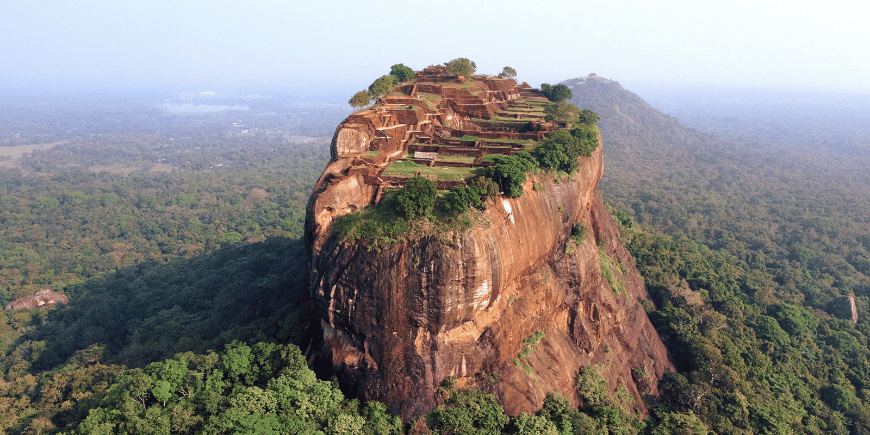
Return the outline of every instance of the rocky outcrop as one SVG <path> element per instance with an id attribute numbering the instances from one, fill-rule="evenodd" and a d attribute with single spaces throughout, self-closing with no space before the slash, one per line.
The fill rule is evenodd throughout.
<path id="1" fill-rule="evenodd" d="M 20 298 L 8 303 L 5 307 L 6 310 L 19 309 L 29 309 L 60 304 L 68 304 L 68 300 L 67 296 L 49 289 L 43 289 L 32 295 Z"/>
<path id="2" fill-rule="evenodd" d="M 324 376 L 336 375 L 345 392 L 360 398 L 384 401 L 393 412 L 412 419 L 436 406 L 438 386 L 448 377 L 455 377 L 458 387 L 476 387 L 496 394 L 510 414 L 538 411 L 547 393 L 557 391 L 577 402 L 575 382 L 580 368 L 595 364 L 613 388 L 624 385 L 635 398 L 638 411 L 645 411 L 644 396 L 657 394 L 658 379 L 673 367 L 639 300 L 649 299 L 643 283 L 596 188 L 603 174 L 603 147 L 581 160 L 579 169 L 569 180 L 535 175 L 525 183 L 523 197 L 492 199 L 478 224 L 463 232 L 430 235 L 391 244 L 383 250 L 368 250 L 366 244 L 343 240 L 328 228 L 333 216 L 349 213 L 375 202 L 377 188 L 368 189 L 362 174 L 354 182 L 352 170 L 328 184 L 326 176 L 342 165 L 340 156 L 329 165 L 310 200 L 305 228 L 311 263 L 310 289 L 319 306 L 319 326 L 307 352 L 314 367 Z M 574 227 L 585 229 L 583 237 L 570 238 Z"/>
<path id="3" fill-rule="evenodd" d="M 848 320 L 857 325 L 858 320 L 858 316 L 855 298 L 852 296 L 841 296 L 830 302 L 828 311 L 834 316 L 840 319 Z"/>

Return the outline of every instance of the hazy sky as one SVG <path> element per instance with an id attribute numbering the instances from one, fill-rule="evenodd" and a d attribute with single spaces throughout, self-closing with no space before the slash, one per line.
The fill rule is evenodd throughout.
<path id="1" fill-rule="evenodd" d="M 852 89 L 870 92 L 870 6 L 857 0 L 843 1 L 613 1 L 609 0 L 521 1 L 417 1 L 217 0 L 4 0 L 0 23 L 0 87 L 81 83 L 90 86 L 134 86 L 160 84 L 194 87 L 323 87 L 327 84 L 354 90 L 363 89 L 397 62 L 418 69 L 464 56 L 476 61 L 478 72 L 497 74 L 505 64 L 516 68 L 520 78 L 535 86 L 594 73 L 626 84 L 633 82 L 732 85 L 758 87 Z"/>

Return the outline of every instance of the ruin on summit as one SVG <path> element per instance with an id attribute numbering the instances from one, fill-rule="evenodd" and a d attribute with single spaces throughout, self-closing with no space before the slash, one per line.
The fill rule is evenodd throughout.
<path id="1" fill-rule="evenodd" d="M 355 136 L 351 146 L 338 147 L 336 158 L 353 158 L 351 166 L 340 172 L 330 173 L 335 178 L 359 174 L 366 183 L 384 188 L 398 187 L 415 174 L 426 176 L 436 181 L 439 189 L 449 189 L 477 173 L 474 169 L 489 166 L 492 161 L 486 157 L 497 154 L 508 155 L 520 150 L 529 150 L 555 126 L 544 122 L 543 110 L 548 100 L 525 83 L 519 85 L 513 80 L 484 75 L 476 75 L 469 78 L 448 75 L 442 65 L 418 71 L 414 79 L 396 86 L 391 94 L 380 99 L 372 107 L 350 115 L 339 128 L 336 139 L 349 145 L 343 136 Z M 462 170 L 445 171 L 437 168 L 466 168 Z"/>

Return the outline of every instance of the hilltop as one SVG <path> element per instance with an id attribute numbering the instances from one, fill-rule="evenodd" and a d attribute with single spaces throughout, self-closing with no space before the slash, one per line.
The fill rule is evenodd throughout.
<path id="1" fill-rule="evenodd" d="M 645 288 L 596 189 L 603 172 L 603 152 L 592 112 L 579 112 L 561 121 L 548 116 L 559 103 L 548 101 L 546 89 L 538 90 L 510 79 L 484 75 L 457 76 L 437 67 L 416 72 L 413 79 L 397 84 L 372 107 L 352 115 L 335 130 L 331 161 L 316 185 L 307 209 L 306 234 L 311 260 L 310 291 L 320 310 L 309 355 L 322 376 L 336 375 L 343 389 L 354 397 L 384 401 L 392 412 L 414 419 L 442 401 L 438 387 L 445 382 L 494 393 L 510 415 L 539 410 L 548 394 L 557 391 L 576 404 L 581 400 L 575 383 L 580 372 L 589 368 L 631 397 L 631 408 L 645 412 L 644 398 L 657 395 L 657 380 L 672 369 L 665 350 L 638 300 L 648 300 Z M 481 196 L 482 206 L 460 209 L 468 225 L 438 225 L 456 218 L 436 212 L 415 218 L 384 212 L 397 206 L 389 200 L 401 186 L 421 176 L 432 181 L 445 199 L 478 183 L 495 183 L 499 190 Z M 352 238 L 346 227 L 377 215 L 376 225 L 400 228 L 386 236 L 360 231 Z M 413 232 L 421 220 L 437 231 Z M 494 172 L 506 163 L 515 168 L 511 174 Z"/>

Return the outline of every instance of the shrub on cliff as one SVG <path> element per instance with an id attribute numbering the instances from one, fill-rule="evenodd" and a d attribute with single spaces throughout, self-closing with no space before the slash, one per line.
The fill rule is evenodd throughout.
<path id="1" fill-rule="evenodd" d="M 570 130 L 558 130 L 548 138 L 541 141 L 539 145 L 533 150 L 533 155 L 543 168 L 557 170 L 572 173 L 578 168 L 578 157 L 589 157 L 598 145 L 597 127 L 595 125 L 577 124 Z"/>
<path id="2" fill-rule="evenodd" d="M 486 177 L 476 177 L 469 182 L 468 186 L 456 186 L 444 196 L 444 208 L 449 212 L 455 214 L 459 214 L 467 211 L 469 207 L 473 207 L 482 210 L 486 209 L 485 201 L 499 195 L 499 187 L 494 181 Z"/>
<path id="3" fill-rule="evenodd" d="M 431 215 L 434 207 L 437 191 L 435 182 L 426 178 L 420 176 L 416 176 L 408 180 L 408 181 L 402 189 L 398 192 L 397 197 L 398 205 L 400 213 L 404 214 L 409 220 L 419 217 Z"/>
<path id="4" fill-rule="evenodd" d="M 524 151 L 520 151 L 510 156 L 496 156 L 494 159 L 494 164 L 488 168 L 487 176 L 498 184 L 506 196 L 511 197 L 520 197 L 523 193 L 522 185 L 526 179 L 526 173 L 538 165 L 537 160 L 528 153 Z"/>
<path id="5" fill-rule="evenodd" d="M 577 155 L 576 151 L 577 147 L 575 138 L 566 130 L 558 130 L 550 137 L 542 141 L 533 151 L 534 156 L 543 168 L 563 171 L 567 173 L 572 173 L 578 167 Z"/>
<path id="6" fill-rule="evenodd" d="M 589 157 L 599 144 L 598 135 L 598 127 L 594 124 L 586 124 L 578 123 L 569 131 L 576 141 L 576 154 L 579 156 Z"/>

